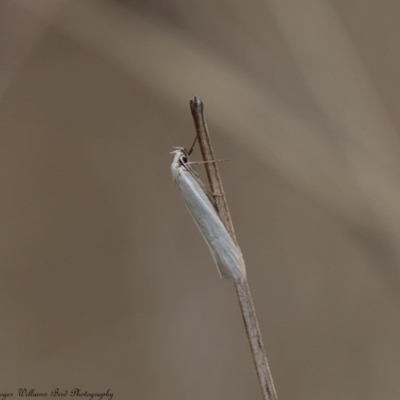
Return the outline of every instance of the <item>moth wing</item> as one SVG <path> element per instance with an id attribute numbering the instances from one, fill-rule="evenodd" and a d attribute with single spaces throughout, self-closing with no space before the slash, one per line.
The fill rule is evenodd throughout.
<path id="1" fill-rule="evenodd" d="M 245 279 L 245 267 L 242 255 L 240 250 L 231 237 L 218 215 L 199 178 L 195 177 L 187 170 L 181 169 L 176 180 L 182 196 L 191 215 L 199 229 L 207 244 L 221 276 L 237 281 Z"/>
<path id="2" fill-rule="evenodd" d="M 205 186 L 202 181 L 199 175 L 195 169 L 189 164 L 184 165 L 187 169 L 192 175 L 192 176 L 197 182 L 207 196 L 209 200 L 214 207 L 215 208 L 214 203 L 215 205 L 214 199 L 209 191 Z"/>

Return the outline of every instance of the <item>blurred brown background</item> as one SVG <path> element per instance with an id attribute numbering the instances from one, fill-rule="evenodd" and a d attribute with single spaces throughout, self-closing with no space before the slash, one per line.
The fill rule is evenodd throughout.
<path id="1" fill-rule="evenodd" d="M 217 156 L 232 160 L 220 166 L 238 238 L 248 266 L 248 274 L 278 394 L 281 399 L 400 399 L 400 273 L 400 157 L 399 126 L 400 5 L 399 1 L 291 0 L 212 1 L 156 0 L 2 0 L 0 4 L 0 72 L 1 292 L 0 296 L 1 342 L 0 392 L 15 392 L 21 387 L 47 393 L 56 388 L 114 392 L 114 399 L 233 399 L 261 399 L 233 287 L 219 278 L 205 244 L 184 207 L 170 176 L 171 146 L 190 146 L 195 134 L 187 102 L 196 94 L 203 98 Z"/>

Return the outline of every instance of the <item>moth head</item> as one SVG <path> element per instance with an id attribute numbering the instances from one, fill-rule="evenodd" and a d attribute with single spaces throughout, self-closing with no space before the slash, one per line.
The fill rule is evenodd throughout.
<path id="1" fill-rule="evenodd" d="M 184 166 L 187 164 L 188 160 L 188 153 L 186 149 L 179 147 L 175 147 L 173 151 L 169 154 L 174 154 L 174 158 L 173 163 L 178 164 L 182 166 Z"/>

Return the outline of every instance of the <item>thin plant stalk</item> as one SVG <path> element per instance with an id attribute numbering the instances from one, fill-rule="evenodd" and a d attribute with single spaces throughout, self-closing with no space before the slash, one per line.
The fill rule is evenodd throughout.
<path id="1" fill-rule="evenodd" d="M 254 363 L 264 400 L 278 400 L 262 339 L 261 333 L 247 280 L 241 283 L 234 282 L 235 287 L 249 343 Z M 214 152 L 204 114 L 204 106 L 202 100 L 196 96 L 190 102 L 190 106 L 203 159 L 205 162 L 205 166 L 210 187 L 213 194 L 215 207 L 218 214 L 234 241 L 237 243 L 235 232 L 218 168 L 217 162 L 209 162 L 215 160 Z"/>

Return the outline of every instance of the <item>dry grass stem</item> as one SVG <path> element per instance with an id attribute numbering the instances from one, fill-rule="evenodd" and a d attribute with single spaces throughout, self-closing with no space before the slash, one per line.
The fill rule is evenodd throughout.
<path id="1" fill-rule="evenodd" d="M 234 283 L 248 339 L 262 393 L 265 400 L 278 400 L 277 396 L 263 343 L 261 333 L 247 280 L 241 283 Z M 237 241 L 222 182 L 216 162 L 212 162 L 215 158 L 209 133 L 204 114 L 204 107 L 201 99 L 196 96 L 190 102 L 190 106 L 196 129 L 197 135 L 209 182 L 214 198 L 214 203 L 218 214 L 236 243 Z"/>

